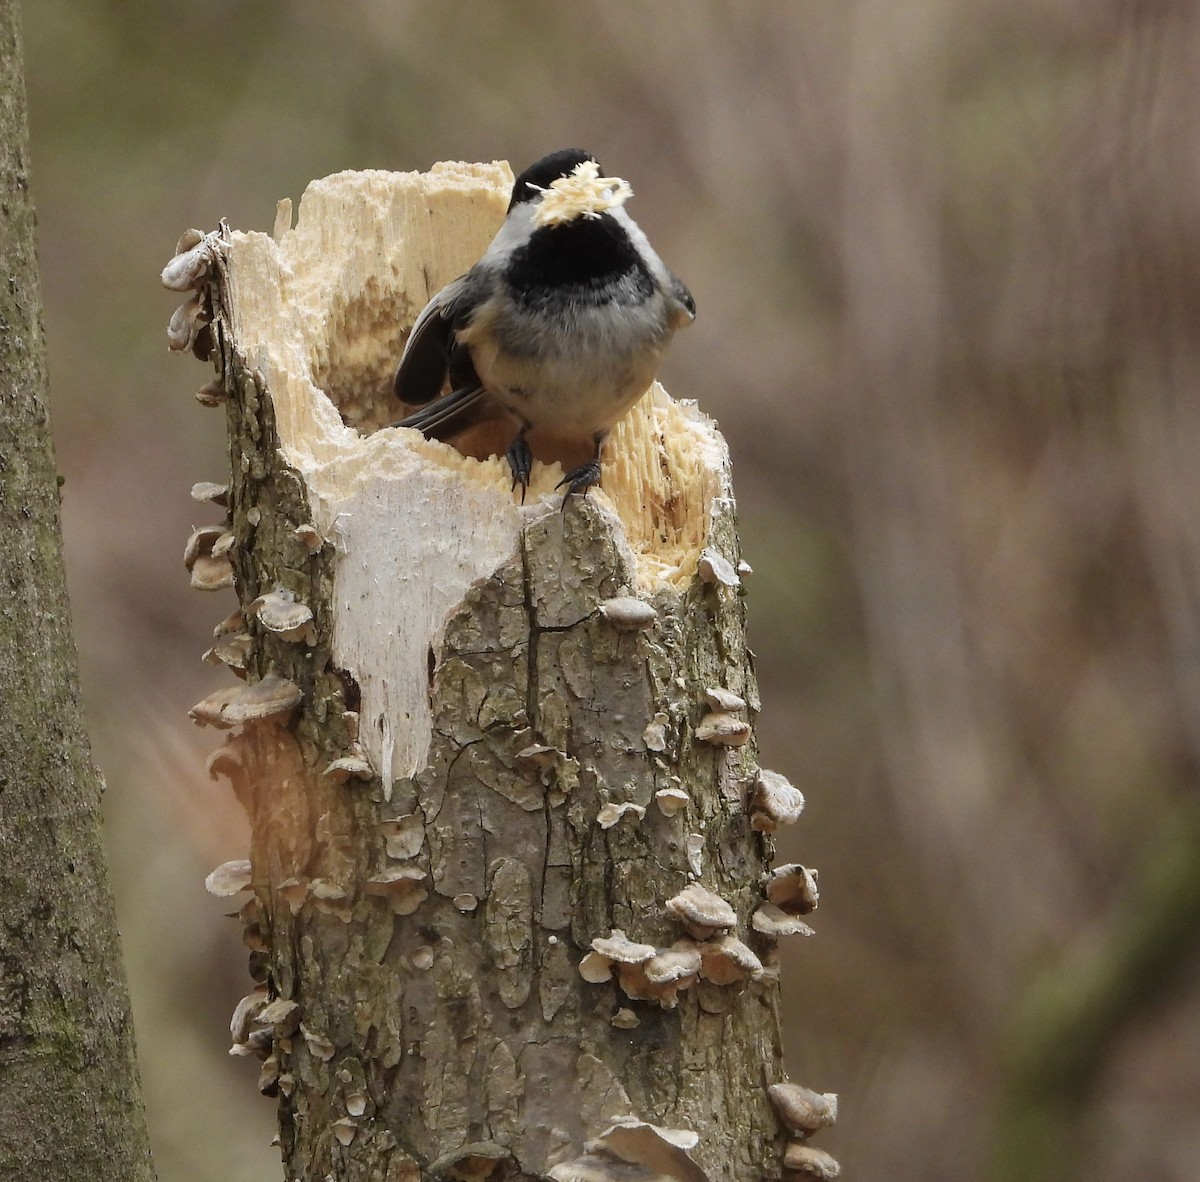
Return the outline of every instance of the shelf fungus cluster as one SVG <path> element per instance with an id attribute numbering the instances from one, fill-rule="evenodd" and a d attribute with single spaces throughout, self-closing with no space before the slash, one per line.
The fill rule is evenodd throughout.
<path id="1" fill-rule="evenodd" d="M 746 717 L 747 702 L 739 695 L 718 686 L 705 690 L 706 711 L 695 730 L 695 738 L 701 742 L 715 745 L 741 746 L 750 739 L 752 732 L 750 724 Z"/>
<path id="2" fill-rule="evenodd" d="M 272 1001 L 266 988 L 260 987 L 240 1000 L 235 1008 L 230 1024 L 231 1040 L 230 1055 L 254 1057 L 261 1063 L 258 1085 L 259 1091 L 266 1095 L 289 1094 L 295 1085 L 294 1077 L 280 1068 L 280 1058 L 292 1054 L 294 1037 L 300 1029 L 300 1007 L 295 1001 L 276 998 Z"/>
<path id="3" fill-rule="evenodd" d="M 183 559 L 193 587 L 234 596 L 203 657 L 228 677 L 190 711 L 194 722 L 222 732 L 208 771 L 227 778 L 250 819 L 250 856 L 218 866 L 205 884 L 240 920 L 255 986 L 233 1014 L 232 1052 L 259 1062 L 259 1090 L 278 1099 L 285 1174 L 302 1182 L 338 1177 L 501 1182 L 537 1177 L 563 1182 L 746 1182 L 834 1175 L 837 1166 L 807 1143 L 836 1111 L 835 1099 L 780 1084 L 777 990 L 779 937 L 812 933 L 804 919 L 818 906 L 817 872 L 793 862 L 772 868 L 775 833 L 800 818 L 805 798 L 780 775 L 760 769 L 753 722 L 760 705 L 745 633 L 744 580 L 727 449 L 711 419 L 654 385 L 608 437 L 599 487 L 564 504 L 555 487 L 569 458 L 531 436 L 535 460 L 525 503 L 514 495 L 502 449 L 482 433 L 441 443 L 402 428 L 390 381 L 407 331 L 430 296 L 477 260 L 505 216 L 514 177 L 506 165 L 440 164 L 427 174 L 343 173 L 311 184 L 296 215 L 281 202 L 274 233 L 188 232 L 161 278 L 185 299 L 170 320 L 168 343 L 216 366 L 197 401 L 225 411 L 231 442 L 228 479 L 195 483 L 191 496 L 207 518 L 188 538 Z"/>
<path id="4" fill-rule="evenodd" d="M 739 918 L 730 903 L 697 882 L 692 882 L 666 901 L 663 910 L 681 926 L 687 935 L 664 947 L 631 939 L 623 929 L 615 928 L 607 936 L 596 936 L 579 963 L 578 972 L 587 983 L 598 984 L 615 980 L 627 999 L 654 1002 L 665 1009 L 676 1008 L 679 994 L 702 980 L 721 986 L 777 979 L 776 970 L 768 968 L 752 948 L 733 933 Z M 792 934 L 812 934 L 812 928 L 794 921 L 794 915 L 808 912 L 817 907 L 816 872 L 792 863 L 775 869 L 766 880 L 767 899 L 754 911 L 750 927 L 770 939 Z M 627 1008 L 616 1011 L 623 1017 L 613 1025 L 629 1024 Z"/>
<path id="5" fill-rule="evenodd" d="M 819 1093 L 797 1084 L 786 1082 L 771 1085 L 768 1089 L 770 1099 L 781 1121 L 789 1131 L 791 1137 L 783 1153 L 783 1167 L 798 1179 L 816 1179 L 820 1182 L 830 1182 L 840 1176 L 840 1164 L 827 1152 L 808 1144 L 808 1139 L 814 1134 L 836 1122 L 839 1098 L 834 1093 Z"/>

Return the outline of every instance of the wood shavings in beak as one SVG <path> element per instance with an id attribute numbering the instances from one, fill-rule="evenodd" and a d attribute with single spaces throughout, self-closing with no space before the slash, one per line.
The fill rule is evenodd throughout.
<path id="1" fill-rule="evenodd" d="M 599 164 L 590 159 L 577 164 L 570 175 L 553 180 L 548 188 L 542 189 L 536 185 L 530 186 L 544 193 L 532 216 L 535 226 L 556 226 L 566 224 L 580 217 L 597 218 L 605 211 L 622 205 L 634 194 L 628 182 L 619 177 L 599 177 Z"/>

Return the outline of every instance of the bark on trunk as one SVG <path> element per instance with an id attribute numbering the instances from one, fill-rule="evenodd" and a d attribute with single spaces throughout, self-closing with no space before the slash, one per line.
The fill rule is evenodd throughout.
<path id="1" fill-rule="evenodd" d="M 0 1146 L 0 1179 L 95 1180 L 149 1180 L 152 1176 L 130 1014 L 100 828 L 100 782 L 82 719 L 62 557 L 58 492 L 46 405 L 45 357 L 28 166 L 29 151 L 20 37 L 15 0 L 0 0 L 0 252 L 7 281 L 0 289 L 0 831 Z"/>
<path id="2" fill-rule="evenodd" d="M 236 730 L 211 765 L 229 777 L 253 824 L 249 865 L 221 868 L 214 889 L 253 888 L 242 914 L 261 988 L 238 1009 L 234 1040 L 265 1059 L 259 1085 L 279 1098 L 282 1153 L 288 1178 L 421 1179 L 778 1178 L 789 1136 L 766 1089 L 782 1081 L 774 941 L 817 903 L 813 875 L 796 866 L 770 871 L 771 829 L 796 818 L 803 800 L 783 779 L 758 770 L 750 720 L 759 703 L 744 632 L 737 538 L 726 448 L 710 420 L 655 388 L 612 435 L 600 491 L 560 509 L 558 465 L 536 465 L 527 506 L 515 503 L 503 459 L 477 460 L 385 425 L 399 416 L 389 391 L 402 333 L 431 294 L 478 258 L 503 216 L 512 179 L 507 166 L 438 165 L 430 174 L 344 173 L 309 186 L 295 227 L 283 202 L 274 235 L 189 232 L 163 280 L 196 294 L 172 319 L 171 343 L 215 361 L 219 378 L 199 398 L 227 405 L 233 475 L 228 490 L 197 489 L 228 506 L 227 520 L 193 536 L 188 556 L 197 586 L 237 586 L 242 611 L 221 625 L 211 654 L 245 679 L 196 706 L 196 721 Z M 813 1172 L 835 1167 L 800 1140 L 833 1117 L 833 1098 L 782 1088 L 772 1098 L 810 1106 L 791 1116 L 791 1165 Z"/>

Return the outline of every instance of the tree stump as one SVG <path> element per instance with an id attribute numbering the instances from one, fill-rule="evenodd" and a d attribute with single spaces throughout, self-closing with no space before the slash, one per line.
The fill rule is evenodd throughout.
<path id="1" fill-rule="evenodd" d="M 227 408 L 232 478 L 193 491 L 227 510 L 224 522 L 195 532 L 186 557 L 196 587 L 235 586 L 242 608 L 218 626 L 208 657 L 240 678 L 193 708 L 195 720 L 230 732 L 209 768 L 228 777 L 252 824 L 250 859 L 213 872 L 210 890 L 251 893 L 240 913 L 258 988 L 237 1007 L 235 1047 L 262 1060 L 260 1090 L 278 1096 L 282 1153 L 289 1180 L 603 1179 L 753 1182 L 795 1171 L 831 1177 L 836 1165 L 804 1140 L 834 1117 L 835 1099 L 782 1083 L 776 939 L 809 931 L 799 916 L 816 906 L 815 873 L 793 865 L 770 870 L 773 829 L 798 817 L 804 799 L 781 777 L 758 769 L 751 722 L 759 701 L 744 629 L 740 558 L 727 450 L 712 421 L 655 386 L 610 437 L 600 490 L 561 506 L 558 463 L 536 463 L 526 505 L 517 502 L 503 458 L 476 458 L 402 428 L 389 384 L 407 329 L 430 295 L 477 260 L 503 218 L 513 177 L 506 165 L 439 164 L 429 174 L 341 173 L 309 185 L 293 229 L 290 202 L 282 202 L 274 233 L 188 232 L 163 277 L 169 287 L 195 293 L 171 320 L 170 343 L 215 363 L 218 378 L 197 397 Z M 487 457 L 486 441 L 461 445 Z"/>

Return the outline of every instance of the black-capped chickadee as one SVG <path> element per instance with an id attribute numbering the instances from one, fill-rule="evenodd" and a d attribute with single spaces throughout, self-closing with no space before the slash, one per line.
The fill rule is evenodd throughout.
<path id="1" fill-rule="evenodd" d="M 417 317 L 396 371 L 393 389 L 403 403 L 424 407 L 398 424 L 418 429 L 428 438 L 444 439 L 484 420 L 500 419 L 517 428 L 505 454 L 523 500 L 534 460 L 527 434 L 541 453 L 586 448 L 589 460 L 570 470 L 559 485 L 581 494 L 600 480 L 600 449 L 611 428 L 649 388 L 673 332 L 694 320 L 695 304 L 688 290 L 667 268 L 622 205 L 632 192 L 622 179 L 602 177 L 598 162 L 589 153 L 569 148 L 544 157 L 517 176 L 505 221 L 479 262 L 436 294 Z"/>

